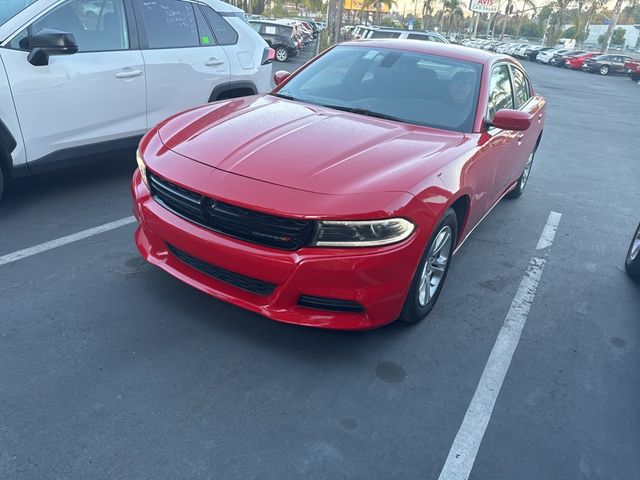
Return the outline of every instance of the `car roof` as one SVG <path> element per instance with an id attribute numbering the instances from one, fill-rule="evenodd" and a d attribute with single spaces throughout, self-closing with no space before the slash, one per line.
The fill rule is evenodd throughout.
<path id="1" fill-rule="evenodd" d="M 376 48 L 395 49 L 413 52 L 443 56 L 455 59 L 469 62 L 489 65 L 501 60 L 508 61 L 509 63 L 518 64 L 511 57 L 494 53 L 489 51 L 476 49 L 458 45 L 433 42 L 426 42 L 418 40 L 398 39 L 368 39 L 364 40 L 355 40 L 345 42 L 339 45 Z"/>

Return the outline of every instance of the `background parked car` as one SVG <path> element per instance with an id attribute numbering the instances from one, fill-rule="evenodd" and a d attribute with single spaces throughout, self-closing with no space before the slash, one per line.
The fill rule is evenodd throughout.
<path id="1" fill-rule="evenodd" d="M 268 46 L 244 21 L 244 12 L 222 1 L 147 0 L 143 2 L 116 0 L 39 0 L 7 19 L 0 27 L 0 59 L 4 66 L 0 73 L 0 185 L 2 176 L 19 176 L 83 162 L 99 153 L 135 146 L 145 131 L 175 113 L 210 101 L 266 92 L 271 89 L 271 69 Z M 89 15 L 94 5 L 102 5 L 100 13 Z"/>
<path id="2" fill-rule="evenodd" d="M 586 52 L 588 53 L 583 53 L 579 55 L 573 56 L 567 59 L 565 63 L 565 68 L 580 70 L 586 61 L 598 55 L 592 52 Z"/>
<path id="3" fill-rule="evenodd" d="M 285 61 L 290 57 L 296 56 L 300 52 L 301 45 L 297 42 L 293 25 L 288 25 L 277 21 L 255 20 L 250 20 L 249 23 L 254 30 L 264 39 L 269 46 L 275 50 L 275 59 L 281 62 Z"/>
<path id="4" fill-rule="evenodd" d="M 631 78 L 634 81 L 640 81 L 640 61 L 636 60 L 627 60 L 624 65 L 624 68 L 628 70 Z"/>
<path id="5" fill-rule="evenodd" d="M 384 38 L 407 39 L 430 41 L 442 43 L 450 43 L 447 39 L 441 35 L 435 32 L 425 31 L 416 31 L 399 29 L 385 28 L 376 28 L 371 30 L 371 32 L 366 38 L 376 38 L 374 39 Z"/>
<path id="6" fill-rule="evenodd" d="M 614 54 L 608 54 L 591 58 L 585 62 L 582 68 L 585 71 L 593 73 L 597 72 L 602 75 L 617 74 L 626 74 L 629 72 L 625 67 L 625 62 L 633 59 L 631 57 Z"/>
<path id="7" fill-rule="evenodd" d="M 549 62 L 549 65 L 560 67 L 564 67 L 565 64 L 568 58 L 586 53 L 588 53 L 584 51 L 578 50 L 572 50 L 562 53 L 555 53 Z"/>

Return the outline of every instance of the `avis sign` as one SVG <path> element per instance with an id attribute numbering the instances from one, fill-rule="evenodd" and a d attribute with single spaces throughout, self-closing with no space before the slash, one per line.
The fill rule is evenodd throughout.
<path id="1" fill-rule="evenodd" d="M 469 9 L 474 12 L 487 13 L 496 13 L 499 7 L 498 4 L 498 0 L 470 0 L 470 5 Z"/>

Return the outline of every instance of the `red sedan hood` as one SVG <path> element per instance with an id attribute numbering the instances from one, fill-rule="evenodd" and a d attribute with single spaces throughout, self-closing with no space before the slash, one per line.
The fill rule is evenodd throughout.
<path id="1" fill-rule="evenodd" d="M 439 155 L 464 141 L 464 134 L 413 126 L 281 99 L 271 96 L 229 100 L 198 108 L 176 116 L 159 127 L 159 135 L 166 147 L 190 159 L 227 172 L 291 188 L 325 194 L 390 191 L 408 191 L 417 178 L 425 178 L 446 161 L 447 154 Z"/>

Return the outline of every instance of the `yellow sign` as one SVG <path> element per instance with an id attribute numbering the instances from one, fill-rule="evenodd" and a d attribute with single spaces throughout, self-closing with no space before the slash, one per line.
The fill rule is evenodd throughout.
<path id="1" fill-rule="evenodd" d="M 343 8 L 346 10 L 350 10 L 363 11 L 362 9 L 363 0 L 344 0 Z M 373 4 L 365 7 L 364 11 L 373 12 L 377 12 L 378 10 L 377 6 L 374 2 Z M 389 13 L 389 6 L 382 4 L 380 4 L 380 13 Z"/>

